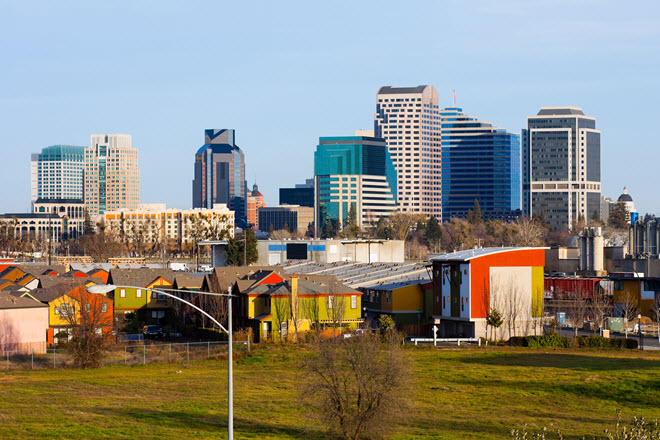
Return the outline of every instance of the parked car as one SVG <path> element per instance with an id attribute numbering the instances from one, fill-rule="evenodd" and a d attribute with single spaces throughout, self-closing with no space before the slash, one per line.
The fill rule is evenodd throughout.
<path id="1" fill-rule="evenodd" d="M 189 271 L 189 269 L 186 263 L 169 263 L 170 269 L 172 269 L 174 271 L 178 271 L 185 272 Z"/>
<path id="2" fill-rule="evenodd" d="M 143 328 L 143 334 L 145 339 L 162 339 L 166 336 L 163 330 L 157 325 L 145 325 Z"/>
<path id="3" fill-rule="evenodd" d="M 210 265 L 200 265 L 199 268 L 199 272 L 211 272 L 213 271 L 213 267 Z"/>

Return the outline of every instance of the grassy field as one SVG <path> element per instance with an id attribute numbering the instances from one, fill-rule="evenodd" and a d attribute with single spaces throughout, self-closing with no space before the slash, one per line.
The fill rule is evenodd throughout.
<path id="1" fill-rule="evenodd" d="M 598 434 L 615 423 L 617 407 L 621 409 L 625 419 L 641 413 L 648 418 L 660 418 L 660 353 L 572 350 L 494 349 L 439 349 L 407 348 L 415 374 L 414 409 L 403 415 L 403 425 L 394 439 L 508 439 L 508 429 L 522 425 L 560 427 L 567 438 Z M 94 370 L 49 370 L 0 372 L 0 438 L 55 438 L 78 439 L 98 438 L 183 439 L 226 438 L 226 360 L 210 360 L 186 364 L 116 365 Z M 235 364 L 235 439 L 256 439 L 323 438 L 322 431 L 305 417 L 298 398 L 300 359 L 309 353 L 307 348 L 265 346 Z"/>

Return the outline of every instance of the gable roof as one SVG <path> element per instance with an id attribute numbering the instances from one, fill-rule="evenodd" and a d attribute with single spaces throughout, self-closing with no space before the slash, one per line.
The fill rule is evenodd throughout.
<path id="1" fill-rule="evenodd" d="M 227 286 L 236 284 L 240 290 L 246 289 L 260 280 L 274 272 L 281 277 L 285 276 L 283 269 L 280 267 L 258 266 L 242 266 L 238 267 L 216 267 L 211 274 L 207 276 L 203 288 L 208 289 L 212 287 L 214 282 L 221 286 L 221 289 L 226 290 Z"/>
<path id="2" fill-rule="evenodd" d="M 169 269 L 159 269 L 141 268 L 137 269 L 111 269 L 107 283 L 119 286 L 127 286 L 146 287 L 160 277 L 173 284 L 175 276 L 174 270 Z"/>
<path id="3" fill-rule="evenodd" d="M 196 290 L 201 288 L 203 284 L 204 280 L 204 276 L 180 275 L 176 275 L 174 281 L 173 285 L 175 289 L 179 289 L 183 290 L 188 289 L 194 289 Z"/>
<path id="4" fill-rule="evenodd" d="M 48 307 L 47 305 L 33 299 L 26 297 L 17 297 L 4 293 L 0 293 L 0 309 L 14 309 L 31 308 L 35 308 Z"/>
<path id="5" fill-rule="evenodd" d="M 550 248 L 544 247 L 491 247 L 487 248 L 481 248 L 465 250 L 450 253 L 441 255 L 431 258 L 431 261 L 450 261 L 455 262 L 468 261 L 473 259 L 495 254 L 500 253 L 520 251 L 531 250 L 544 250 Z"/>
<path id="6" fill-rule="evenodd" d="M 52 287 L 58 286 L 62 286 L 65 288 L 69 288 L 71 289 L 75 287 L 88 284 L 88 283 L 96 281 L 96 279 L 84 278 L 69 277 L 55 276 L 43 276 L 39 278 L 39 289 L 48 289 Z"/>
<path id="7" fill-rule="evenodd" d="M 31 274 L 35 276 L 35 277 L 39 277 L 44 274 L 48 270 L 53 270 L 61 275 L 66 273 L 66 266 L 59 264 L 51 264 L 53 265 L 34 263 L 25 263 L 20 265 L 20 268 L 26 272 Z"/>

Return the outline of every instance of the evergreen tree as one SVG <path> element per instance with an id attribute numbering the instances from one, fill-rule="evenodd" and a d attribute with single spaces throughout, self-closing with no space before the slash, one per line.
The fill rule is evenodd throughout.
<path id="1" fill-rule="evenodd" d="M 440 250 L 441 246 L 442 235 L 443 231 L 436 217 L 431 217 L 426 224 L 426 235 L 427 243 L 431 249 L 435 249 L 436 253 Z"/>
<path id="2" fill-rule="evenodd" d="M 360 228 L 359 228 L 357 220 L 357 214 L 354 203 L 351 203 L 347 215 L 347 219 L 343 229 L 344 235 L 348 238 L 355 238 L 358 236 Z"/>
<path id="3" fill-rule="evenodd" d="M 84 220 L 83 231 L 83 235 L 91 235 L 95 233 L 95 230 L 94 225 L 89 214 L 89 212 L 86 208 L 84 211 Z"/>
<path id="4" fill-rule="evenodd" d="M 600 222 L 601 220 L 600 215 L 597 209 L 595 209 L 592 214 L 591 219 L 592 221 L 596 222 Z"/>
<path id="5" fill-rule="evenodd" d="M 246 260 L 248 265 L 255 263 L 258 259 L 257 240 L 254 232 L 252 229 L 248 228 L 236 237 L 233 237 L 228 240 L 227 251 L 227 264 L 231 266 L 243 266 L 244 260 Z M 247 236 L 247 254 L 244 253 L 245 239 Z"/>
<path id="6" fill-rule="evenodd" d="M 613 207 L 612 205 L 610 212 L 608 220 L 608 226 L 619 229 L 624 229 L 628 227 L 628 222 L 627 218 L 628 214 L 627 208 L 623 202 L 617 202 Z"/>
<path id="7" fill-rule="evenodd" d="M 468 222 L 474 225 L 478 224 L 482 222 L 482 212 L 479 203 L 477 199 L 475 199 L 473 207 L 473 209 L 468 211 L 467 218 Z"/>

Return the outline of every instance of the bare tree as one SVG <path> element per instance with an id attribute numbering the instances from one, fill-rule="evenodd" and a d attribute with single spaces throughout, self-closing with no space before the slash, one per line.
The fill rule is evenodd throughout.
<path id="1" fill-rule="evenodd" d="M 569 318 L 573 322 L 574 336 L 577 337 L 579 329 L 582 328 L 590 310 L 590 299 L 588 293 L 581 283 L 576 283 L 573 292 L 568 292 L 564 293 L 564 304 L 566 304 L 566 312 Z"/>
<path id="2" fill-rule="evenodd" d="M 656 325 L 658 340 L 660 343 L 660 293 L 655 293 L 655 295 L 652 309 L 654 313 L 656 322 Z"/>
<path id="3" fill-rule="evenodd" d="M 601 288 L 597 287 L 594 292 L 591 302 L 590 312 L 599 331 L 599 334 L 602 335 L 602 331 L 605 326 L 605 318 L 611 314 L 612 305 L 611 302 L 611 297 Z M 595 327 L 593 332 L 596 332 Z"/>
<path id="4" fill-rule="evenodd" d="M 628 333 L 628 323 L 631 318 L 635 318 L 637 316 L 639 308 L 639 303 L 638 296 L 632 292 L 624 291 L 620 299 L 621 312 L 624 322 L 624 332 L 627 339 Z"/>
<path id="5" fill-rule="evenodd" d="M 304 314 L 302 303 L 298 293 L 291 289 L 290 295 L 288 296 L 289 302 L 289 307 L 290 321 L 294 328 L 294 342 L 297 344 L 299 341 L 299 329 L 302 324 L 304 320 L 303 318 Z"/>
<path id="6" fill-rule="evenodd" d="M 310 320 L 310 322 L 313 326 L 318 338 L 320 335 L 321 330 L 320 321 L 320 312 L 319 295 L 313 295 L 306 298 L 304 298 L 302 304 L 305 316 Z"/>
<path id="7" fill-rule="evenodd" d="M 345 295 L 339 291 L 339 285 L 335 282 L 331 282 L 329 286 L 329 293 L 325 304 L 328 318 L 332 325 L 333 329 L 333 336 L 337 336 L 337 328 L 341 329 L 345 313 L 346 303 Z"/>
<path id="8" fill-rule="evenodd" d="M 280 336 L 280 342 L 285 342 L 287 336 L 288 330 L 288 323 L 290 316 L 290 307 L 288 299 L 283 297 L 275 296 L 271 296 L 271 303 L 272 307 L 275 311 L 276 318 L 275 322 L 278 332 Z"/>
<path id="9" fill-rule="evenodd" d="M 392 431 L 396 424 L 405 417 L 409 406 L 410 367 L 402 351 L 401 337 L 394 332 L 388 332 L 389 339 L 383 345 L 378 335 L 365 334 L 346 339 L 336 339 L 322 340 L 317 347 L 316 356 L 305 360 L 304 364 L 307 377 L 301 390 L 301 397 L 308 402 L 313 414 L 325 423 L 330 434 L 348 440 L 356 440 L 368 437 L 384 437 Z"/>
<path id="10" fill-rule="evenodd" d="M 102 360 L 111 344 L 111 332 L 113 321 L 111 303 L 105 296 L 86 292 L 85 287 L 80 287 L 72 291 L 60 305 L 59 312 L 61 319 L 65 321 L 72 332 L 72 338 L 67 347 L 71 350 L 75 365 L 81 368 L 97 367 L 101 365 Z"/>

